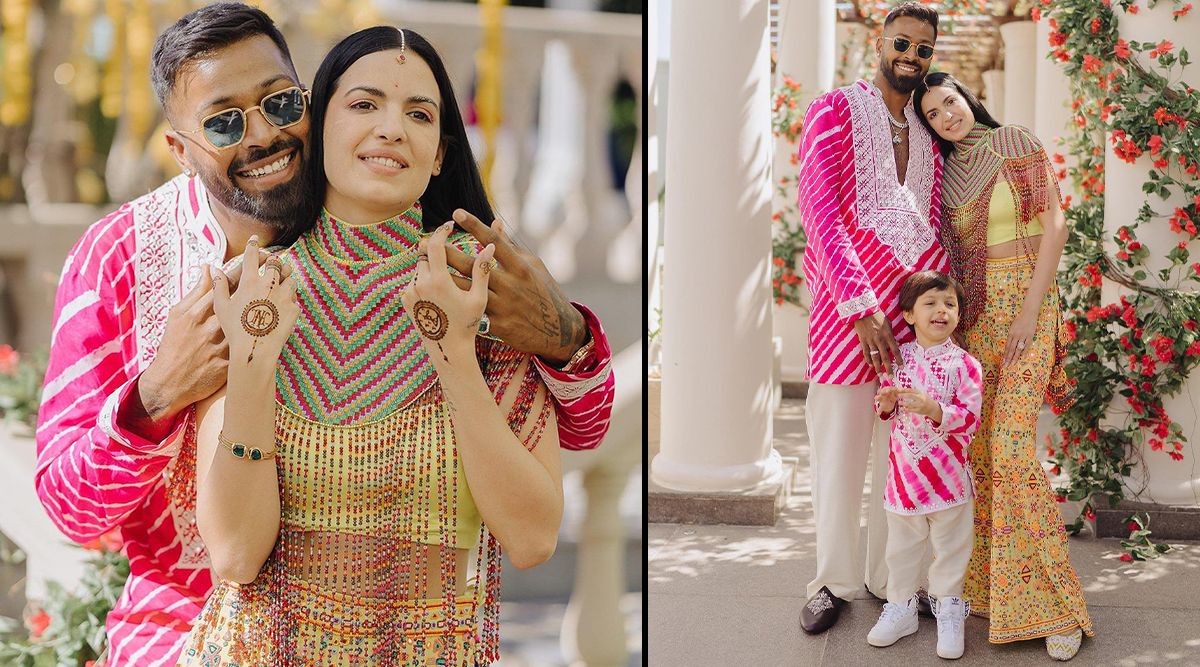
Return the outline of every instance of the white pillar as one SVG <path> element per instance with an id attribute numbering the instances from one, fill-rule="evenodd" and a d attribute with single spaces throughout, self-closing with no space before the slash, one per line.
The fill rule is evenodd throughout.
<path id="1" fill-rule="evenodd" d="M 778 58 L 773 85 L 775 89 L 781 88 L 785 75 L 799 83 L 798 107 L 802 114 L 816 97 L 834 88 L 835 64 L 841 53 L 836 38 L 836 12 L 833 0 L 783 0 L 780 4 Z M 786 302 L 774 308 L 774 334 L 781 340 L 780 377 L 787 381 L 803 381 L 807 364 L 808 308 Z M 773 211 L 791 210 L 788 222 L 795 228 L 800 225 L 795 188 L 788 188 L 781 194 L 774 185 L 783 177 L 795 177 L 798 167 L 792 163 L 798 146 L 783 137 L 775 139 L 776 150 L 773 163 L 772 189 L 773 195 Z M 794 269 L 800 274 L 799 255 Z"/>
<path id="2" fill-rule="evenodd" d="M 1134 491 L 1145 488 L 1136 496 L 1136 500 L 1171 505 L 1200 506 L 1200 467 L 1196 464 L 1200 451 L 1200 406 L 1195 402 L 1200 393 L 1200 373 L 1194 371 L 1179 391 L 1163 402 L 1166 413 L 1182 427 L 1185 438 L 1182 461 L 1174 461 L 1163 451 L 1152 451 L 1148 445 L 1141 446 L 1140 459 L 1131 476 L 1129 488 Z M 1143 193 L 1140 186 L 1148 179 L 1151 160 L 1147 152 L 1130 164 L 1116 157 L 1110 139 L 1106 136 L 1105 183 L 1105 237 L 1111 239 L 1120 226 L 1134 219 L 1143 202 L 1148 202 L 1156 212 L 1167 213 L 1189 202 L 1177 191 L 1167 200 Z M 1119 13 L 1118 35 L 1128 41 L 1159 41 L 1165 39 L 1174 42 L 1176 53 L 1185 48 L 1190 53 L 1200 53 L 1200 20 L 1190 14 L 1177 21 L 1173 20 L 1171 3 L 1161 3 L 1152 10 L 1143 5 L 1138 15 Z M 1159 285 L 1156 273 L 1170 264 L 1165 255 L 1183 238 L 1171 231 L 1164 219 L 1138 228 L 1137 237 L 1149 251 L 1146 266 L 1148 284 Z M 1194 68 L 1186 70 L 1184 84 L 1200 88 L 1200 76 Z M 1120 292 L 1107 284 L 1104 291 L 1107 300 L 1114 300 Z M 1124 400 L 1119 397 L 1113 406 L 1117 415 L 1127 410 Z M 1193 241 L 1188 245 L 1193 257 L 1200 255 L 1200 241 Z M 1195 286 L 1186 283 L 1183 289 L 1195 292 Z M 1108 250 L 1115 253 L 1110 240 Z"/>
<path id="3" fill-rule="evenodd" d="M 864 63 L 873 51 L 873 42 L 866 43 L 865 33 L 867 29 L 863 23 L 836 22 L 835 27 L 835 49 L 836 57 L 834 67 L 834 75 L 833 86 L 838 87 L 847 85 L 858 79 Z"/>
<path id="4" fill-rule="evenodd" d="M 780 455 L 772 449 L 771 396 L 772 361 L 769 254 L 771 184 L 768 180 L 774 145 L 770 142 L 768 0 L 731 0 L 705 6 L 705 11 L 674 12 L 672 23 L 667 148 L 662 413 L 662 444 L 650 470 L 656 484 L 685 491 L 741 491 L 778 478 L 782 469 Z"/>
<path id="5" fill-rule="evenodd" d="M 1035 125 L 1036 85 L 1031 85 L 1035 80 L 1037 70 L 1034 61 L 1035 55 L 1036 27 L 1032 21 L 1014 21 L 1002 25 L 1000 30 L 1004 43 L 1005 89 L 1003 114 L 1005 124 L 1016 124 L 1031 128 Z"/>
<path id="6" fill-rule="evenodd" d="M 1057 169 L 1073 166 L 1076 162 L 1065 142 L 1072 132 L 1071 90 L 1070 81 L 1060 63 L 1048 58 L 1051 49 L 1048 42 L 1051 31 L 1048 20 L 1036 22 L 1036 99 L 1033 130 L 1044 146 L 1048 155 L 1061 154 L 1066 160 L 1063 165 L 1055 165 Z M 1074 188 L 1070 181 L 1066 180 L 1059 183 L 1064 198 L 1073 194 Z"/>
<path id="7" fill-rule="evenodd" d="M 836 12 L 834 0 L 780 0 L 778 59 L 774 84 L 777 88 L 781 83 L 783 75 L 788 75 L 801 85 L 799 100 L 801 109 L 805 109 L 811 101 L 833 87 L 835 63 L 839 55 L 838 45 L 835 41 Z"/>
<path id="8" fill-rule="evenodd" d="M 665 156 L 666 84 L 667 80 L 670 14 L 670 0 L 654 0 L 650 4 L 648 18 L 648 57 L 650 61 L 648 86 L 649 112 L 647 116 L 647 157 L 648 161 L 646 203 L 647 234 L 645 247 L 647 267 L 647 313 L 648 331 L 658 330 L 660 323 L 659 313 L 662 306 L 661 275 L 663 221 L 659 201 L 659 194 L 662 190 Z M 649 369 L 656 369 L 660 363 L 661 336 L 649 342 L 648 363 Z M 657 441 L 659 432 L 652 430 L 651 437 Z M 653 402 L 650 410 L 657 411 L 659 403 Z"/>
<path id="9" fill-rule="evenodd" d="M 990 70 L 982 72 L 982 77 L 984 89 L 984 105 L 997 121 L 1003 124 L 1005 121 L 1005 70 Z"/>

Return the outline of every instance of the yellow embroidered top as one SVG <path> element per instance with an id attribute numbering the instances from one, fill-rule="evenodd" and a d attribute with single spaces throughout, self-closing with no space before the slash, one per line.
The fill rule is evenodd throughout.
<path id="1" fill-rule="evenodd" d="M 997 180 L 989 205 L 987 228 L 987 246 L 994 246 L 1017 239 L 1017 213 L 1014 195 L 1008 181 L 1002 178 Z M 1044 231 L 1038 218 L 1034 217 L 1025 226 L 1026 231 L 1025 235 L 1029 237 L 1041 235 Z"/>

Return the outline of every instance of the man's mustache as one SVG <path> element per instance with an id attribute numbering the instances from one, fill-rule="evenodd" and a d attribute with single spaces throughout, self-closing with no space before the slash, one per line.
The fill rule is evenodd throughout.
<path id="1" fill-rule="evenodd" d="M 303 146 L 299 139 L 294 137 L 285 137 L 277 141 L 270 146 L 265 148 L 252 150 L 244 159 L 236 160 L 231 164 L 228 170 L 228 175 L 232 181 L 237 172 L 242 170 L 248 165 L 288 149 L 295 149 L 298 153 Z"/>

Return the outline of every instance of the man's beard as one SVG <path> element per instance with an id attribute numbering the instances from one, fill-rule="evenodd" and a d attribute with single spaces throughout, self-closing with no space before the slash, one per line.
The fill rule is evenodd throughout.
<path id="1" fill-rule="evenodd" d="M 200 179 L 208 191 L 226 208 L 255 219 L 271 228 L 285 232 L 302 221 L 297 218 L 308 208 L 302 168 L 303 146 L 299 139 L 289 137 L 276 142 L 270 147 L 252 152 L 243 160 L 236 160 L 230 166 L 224 178 L 214 170 L 207 170 L 202 167 L 197 168 Z M 241 188 L 235 183 L 236 172 L 242 170 L 246 165 L 289 149 L 294 149 L 291 159 L 297 162 L 295 175 L 288 181 L 264 191 L 252 193 Z"/>
<path id="2" fill-rule="evenodd" d="M 901 93 L 908 94 L 913 92 L 922 79 L 922 74 L 918 65 L 918 72 L 909 77 L 909 76 L 902 77 L 895 72 L 896 60 L 889 65 L 882 67 L 884 77 L 895 90 Z"/>

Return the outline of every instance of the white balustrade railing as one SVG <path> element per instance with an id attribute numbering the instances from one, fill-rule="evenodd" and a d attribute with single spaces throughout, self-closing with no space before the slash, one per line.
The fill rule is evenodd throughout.
<path id="1" fill-rule="evenodd" d="M 498 212 L 532 244 L 559 282 L 602 277 L 627 283 L 640 280 L 641 193 L 640 188 L 641 100 L 643 92 L 641 16 L 573 10 L 508 7 L 504 9 L 503 121 L 491 183 Z M 474 75 L 476 53 L 482 38 L 478 6 L 469 3 L 378 2 L 384 19 L 418 31 L 439 49 L 463 104 Z M 620 80 L 628 81 L 638 101 L 639 144 L 623 182 L 638 181 L 627 197 L 614 185 L 608 158 L 611 98 Z"/>

